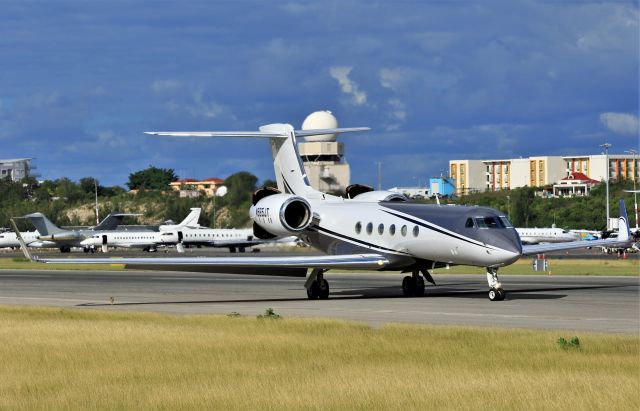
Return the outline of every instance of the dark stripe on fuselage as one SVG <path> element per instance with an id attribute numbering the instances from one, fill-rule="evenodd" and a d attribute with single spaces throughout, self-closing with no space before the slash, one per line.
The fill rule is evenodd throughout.
<path id="1" fill-rule="evenodd" d="M 343 239 L 349 240 L 360 244 L 379 249 L 395 253 L 399 253 L 405 255 L 411 256 L 411 254 L 396 250 L 380 246 L 370 243 L 338 233 L 320 226 L 318 225 L 313 225 L 312 227 L 319 231 L 324 232 L 339 237 Z"/>
<path id="2" fill-rule="evenodd" d="M 398 214 L 385 210 L 381 210 L 387 213 L 393 215 L 397 217 L 429 229 L 440 233 L 469 243 L 475 245 L 481 246 L 487 248 L 486 245 L 482 245 L 465 238 L 464 237 L 447 232 L 436 227 L 431 226 L 419 220 L 417 220 Z"/>

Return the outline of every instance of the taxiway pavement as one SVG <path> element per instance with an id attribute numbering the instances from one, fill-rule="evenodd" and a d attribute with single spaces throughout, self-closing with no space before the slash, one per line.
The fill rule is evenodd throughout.
<path id="1" fill-rule="evenodd" d="M 363 321 L 373 325 L 395 322 L 426 324 L 488 326 L 605 332 L 640 333 L 640 277 L 597 277 L 502 276 L 501 280 L 508 293 L 505 302 L 490 302 L 487 297 L 487 284 L 483 275 L 436 275 L 437 287 L 428 286 L 424 298 L 404 298 L 401 294 L 401 275 L 386 273 L 326 273 L 325 278 L 330 282 L 331 294 L 329 301 L 307 301 L 302 278 L 153 271 L 92 271 L 0 270 L 0 304 L 21 304 L 55 306 L 73 308 L 167 312 L 183 314 L 202 313 L 256 315 L 263 313 L 269 307 L 285 317 L 327 317 Z"/>

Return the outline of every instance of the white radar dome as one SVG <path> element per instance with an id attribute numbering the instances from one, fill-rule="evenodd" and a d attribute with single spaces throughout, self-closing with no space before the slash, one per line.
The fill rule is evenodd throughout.
<path id="1" fill-rule="evenodd" d="M 338 128 L 338 122 L 334 115 L 329 111 L 316 111 L 307 116 L 302 125 L 302 130 L 323 129 L 331 129 Z M 322 134 L 324 135 L 310 136 L 305 138 L 305 141 L 310 142 L 329 142 L 336 141 L 336 134 Z"/>

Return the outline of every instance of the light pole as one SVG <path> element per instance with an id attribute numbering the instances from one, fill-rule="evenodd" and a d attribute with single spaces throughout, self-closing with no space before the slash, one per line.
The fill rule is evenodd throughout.
<path id="1" fill-rule="evenodd" d="M 608 150 L 612 145 L 609 143 L 605 143 L 599 146 L 603 147 L 605 152 L 606 172 L 605 182 L 606 184 L 606 230 L 609 230 L 610 220 L 610 216 L 609 193 L 609 163 Z"/>
<path id="2" fill-rule="evenodd" d="M 634 189 L 633 187 L 634 195 L 635 220 L 635 226 L 637 232 L 638 230 L 638 209 L 637 198 L 636 179 L 637 181 L 636 175 L 638 172 L 637 167 L 636 158 L 638 151 L 634 149 L 626 150 L 624 151 L 633 155 L 633 179 Z"/>

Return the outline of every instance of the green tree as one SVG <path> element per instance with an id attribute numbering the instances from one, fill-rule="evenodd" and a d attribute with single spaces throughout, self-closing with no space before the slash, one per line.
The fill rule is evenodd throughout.
<path id="1" fill-rule="evenodd" d="M 90 194 L 94 194 L 95 192 L 96 186 L 97 184 L 98 194 L 101 195 L 104 187 L 100 186 L 98 180 L 92 177 L 85 177 L 80 179 L 79 184 L 82 190 L 86 193 Z"/>
<path id="2" fill-rule="evenodd" d="M 229 176 L 225 181 L 228 191 L 225 198 L 227 204 L 239 204 L 250 200 L 251 194 L 255 191 L 257 182 L 258 181 L 257 177 L 250 173 L 245 171 L 242 171 Z"/>
<path id="3" fill-rule="evenodd" d="M 270 187 L 278 189 L 277 188 L 277 183 L 275 180 L 269 179 L 267 179 L 262 182 L 261 187 Z"/>
<path id="4" fill-rule="evenodd" d="M 56 180 L 56 188 L 55 193 L 58 198 L 64 199 L 70 203 L 76 202 L 85 198 L 86 196 L 81 187 L 77 184 L 68 178 L 64 177 L 63 178 Z"/>
<path id="5" fill-rule="evenodd" d="M 129 174 L 129 179 L 127 186 L 131 189 L 142 189 L 163 190 L 167 190 L 169 187 L 169 183 L 177 180 L 177 176 L 175 174 L 173 169 L 165 169 L 151 166 L 146 169 Z"/>
<path id="6" fill-rule="evenodd" d="M 511 197 L 512 219 L 513 223 L 518 227 L 528 227 L 529 223 L 533 216 L 531 205 L 535 197 L 535 190 L 532 188 L 526 186 L 521 188 L 515 189 L 510 192 Z"/>

